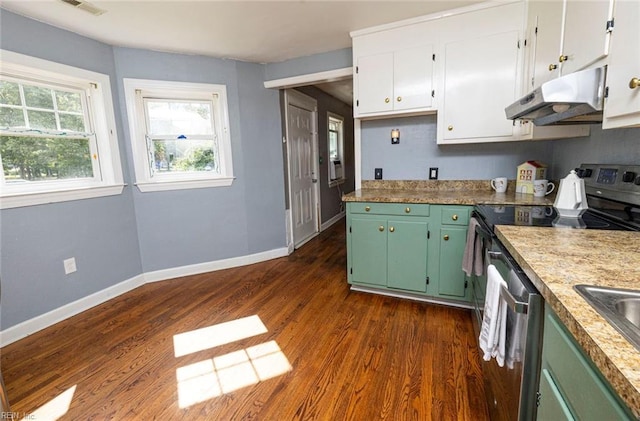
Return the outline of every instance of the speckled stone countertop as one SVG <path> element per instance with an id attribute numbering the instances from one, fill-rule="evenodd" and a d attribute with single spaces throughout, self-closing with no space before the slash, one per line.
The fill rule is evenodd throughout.
<path id="1" fill-rule="evenodd" d="M 620 396 L 640 419 L 640 352 L 615 329 L 573 289 L 573 285 L 584 284 L 640 290 L 640 232 L 568 229 L 554 229 L 538 227 L 497 226 L 497 235 L 543 296 Z"/>
<path id="2" fill-rule="evenodd" d="M 362 188 L 353 192 L 343 195 L 342 200 L 346 202 L 373 202 L 406 203 L 450 204 L 467 205 L 486 204 L 503 205 L 513 204 L 520 205 L 553 205 L 555 194 L 540 198 L 527 194 L 515 193 L 515 182 L 510 180 L 506 193 L 496 193 L 490 186 L 489 181 L 479 180 L 445 180 L 429 181 L 425 180 L 403 181 L 369 181 L 362 181 Z"/>

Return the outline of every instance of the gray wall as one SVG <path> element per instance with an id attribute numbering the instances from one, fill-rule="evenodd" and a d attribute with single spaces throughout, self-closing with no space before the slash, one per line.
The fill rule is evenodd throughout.
<path id="1" fill-rule="evenodd" d="M 291 59 L 283 62 L 265 64 L 265 80 L 273 80 L 295 76 L 310 74 L 319 72 L 344 68 L 352 66 L 352 48 L 343 49 L 314 55 Z"/>
<path id="2" fill-rule="evenodd" d="M 341 198 L 343 193 L 354 191 L 355 182 L 354 161 L 353 111 L 352 107 L 344 103 L 313 86 L 295 88 L 299 91 L 316 99 L 318 110 L 318 129 L 319 157 L 322 162 L 319 166 L 320 170 L 321 214 L 321 223 L 326 222 L 341 212 L 343 205 Z M 344 118 L 344 159 L 342 163 L 345 173 L 346 182 L 339 186 L 329 187 L 328 174 L 329 170 L 328 165 L 329 158 L 328 147 L 328 119 L 327 112 L 338 114 Z"/>
<path id="3" fill-rule="evenodd" d="M 2 311 L 0 328 L 7 328 L 128 279 L 142 273 L 132 198 L 132 188 L 130 183 L 122 195 L 53 204 L 0 210 L 0 242 L 2 251 L 0 261 L 0 276 L 2 280 Z M 107 74 L 111 79 L 114 105 L 119 103 L 116 87 L 115 66 L 112 47 L 2 10 L 0 14 L 0 48 Z M 128 173 L 122 126 L 116 108 L 116 124 L 126 180 Z M 72 256 L 76 258 L 78 271 L 68 276 L 64 274 L 63 260 Z"/>
<path id="4" fill-rule="evenodd" d="M 5 329 L 143 273 L 240 256 L 286 247 L 284 197 L 282 169 L 280 116 L 278 91 L 264 89 L 264 65 L 236 61 L 113 47 L 1 10 L 0 48 L 108 74 L 111 79 L 121 157 L 127 187 L 122 195 L 52 204 L 0 210 L 0 277 L 2 281 L 2 311 L 0 328 Z M 142 193 L 134 187 L 132 159 L 122 81 L 124 77 L 227 84 L 235 181 L 231 187 Z M 76 257 L 78 272 L 65 276 L 62 260 L 72 256 Z"/>
<path id="5" fill-rule="evenodd" d="M 383 178 L 390 180 L 427 180 L 429 167 L 439 167 L 439 179 L 447 180 L 490 179 L 501 175 L 515 180 L 517 165 L 527 160 L 537 160 L 550 164 L 553 159 L 553 141 L 531 142 L 519 142 L 455 145 L 436 145 L 436 115 L 410 117 L 363 121 L 361 125 L 362 180 L 374 180 L 374 168 L 383 168 Z M 400 144 L 391 145 L 390 133 L 392 128 L 400 128 Z"/>

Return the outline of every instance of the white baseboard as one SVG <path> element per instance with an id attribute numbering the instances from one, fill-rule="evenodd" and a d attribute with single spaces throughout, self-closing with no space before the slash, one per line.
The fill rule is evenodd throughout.
<path id="1" fill-rule="evenodd" d="M 339 221 L 346 215 L 346 211 L 342 211 L 327 221 L 321 224 L 320 230 L 321 232 L 327 229 Z"/>
<path id="2" fill-rule="evenodd" d="M 120 295 L 139 287 L 145 283 L 143 275 L 138 275 L 134 277 L 102 290 L 55 309 L 6 329 L 0 332 L 0 342 L 1 346 L 5 346 L 32 334 L 36 332 L 80 313 Z"/>
<path id="3" fill-rule="evenodd" d="M 242 266 L 287 256 L 289 251 L 284 247 L 254 254 L 215 261 L 144 273 L 92 294 L 58 308 L 15 325 L 0 332 L 0 346 L 3 347 L 26 337 L 41 330 L 132 290 L 147 283 L 160 281 L 185 276 Z"/>
<path id="4" fill-rule="evenodd" d="M 167 269 L 144 273 L 145 283 L 156 282 L 186 276 L 226 269 L 236 267 L 248 265 L 273 259 L 286 256 L 288 255 L 288 248 L 279 248 L 264 252 L 243 256 L 196 264 Z"/>

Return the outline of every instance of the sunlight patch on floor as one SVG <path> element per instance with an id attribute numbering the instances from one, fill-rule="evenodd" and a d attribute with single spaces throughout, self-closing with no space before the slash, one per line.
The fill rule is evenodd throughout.
<path id="1" fill-rule="evenodd" d="M 173 335 L 175 356 L 179 357 L 219 346 L 268 332 L 258 315 L 251 316 L 187 332 Z"/>
<path id="2" fill-rule="evenodd" d="M 254 346 L 214 357 L 178 368 L 176 372 L 179 408 L 184 408 L 234 391 L 283 374 L 292 370 L 291 364 L 275 341 L 269 341 Z M 180 334 L 174 336 L 174 350 L 177 357 L 212 348 L 264 333 L 268 331 L 258 316 L 256 315 Z"/>
<path id="3" fill-rule="evenodd" d="M 66 414 L 70 407 L 77 385 L 75 385 L 51 400 L 36 410 L 29 414 L 29 419 L 53 421 L 57 420 Z"/>

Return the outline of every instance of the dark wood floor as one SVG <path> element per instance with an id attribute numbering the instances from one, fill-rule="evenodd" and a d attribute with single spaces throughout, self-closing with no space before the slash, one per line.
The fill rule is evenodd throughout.
<path id="1" fill-rule="evenodd" d="M 328 420 L 488 420 L 470 311 L 349 291 L 346 278 L 345 222 L 340 222 L 290 256 L 258 264 L 145 285 L 2 349 L 2 368 L 13 411 L 28 414 L 49 402 L 56 403 L 71 398 L 67 413 L 60 419 L 75 420 L 199 419 L 216 420 L 284 420 L 305 419 Z"/>

